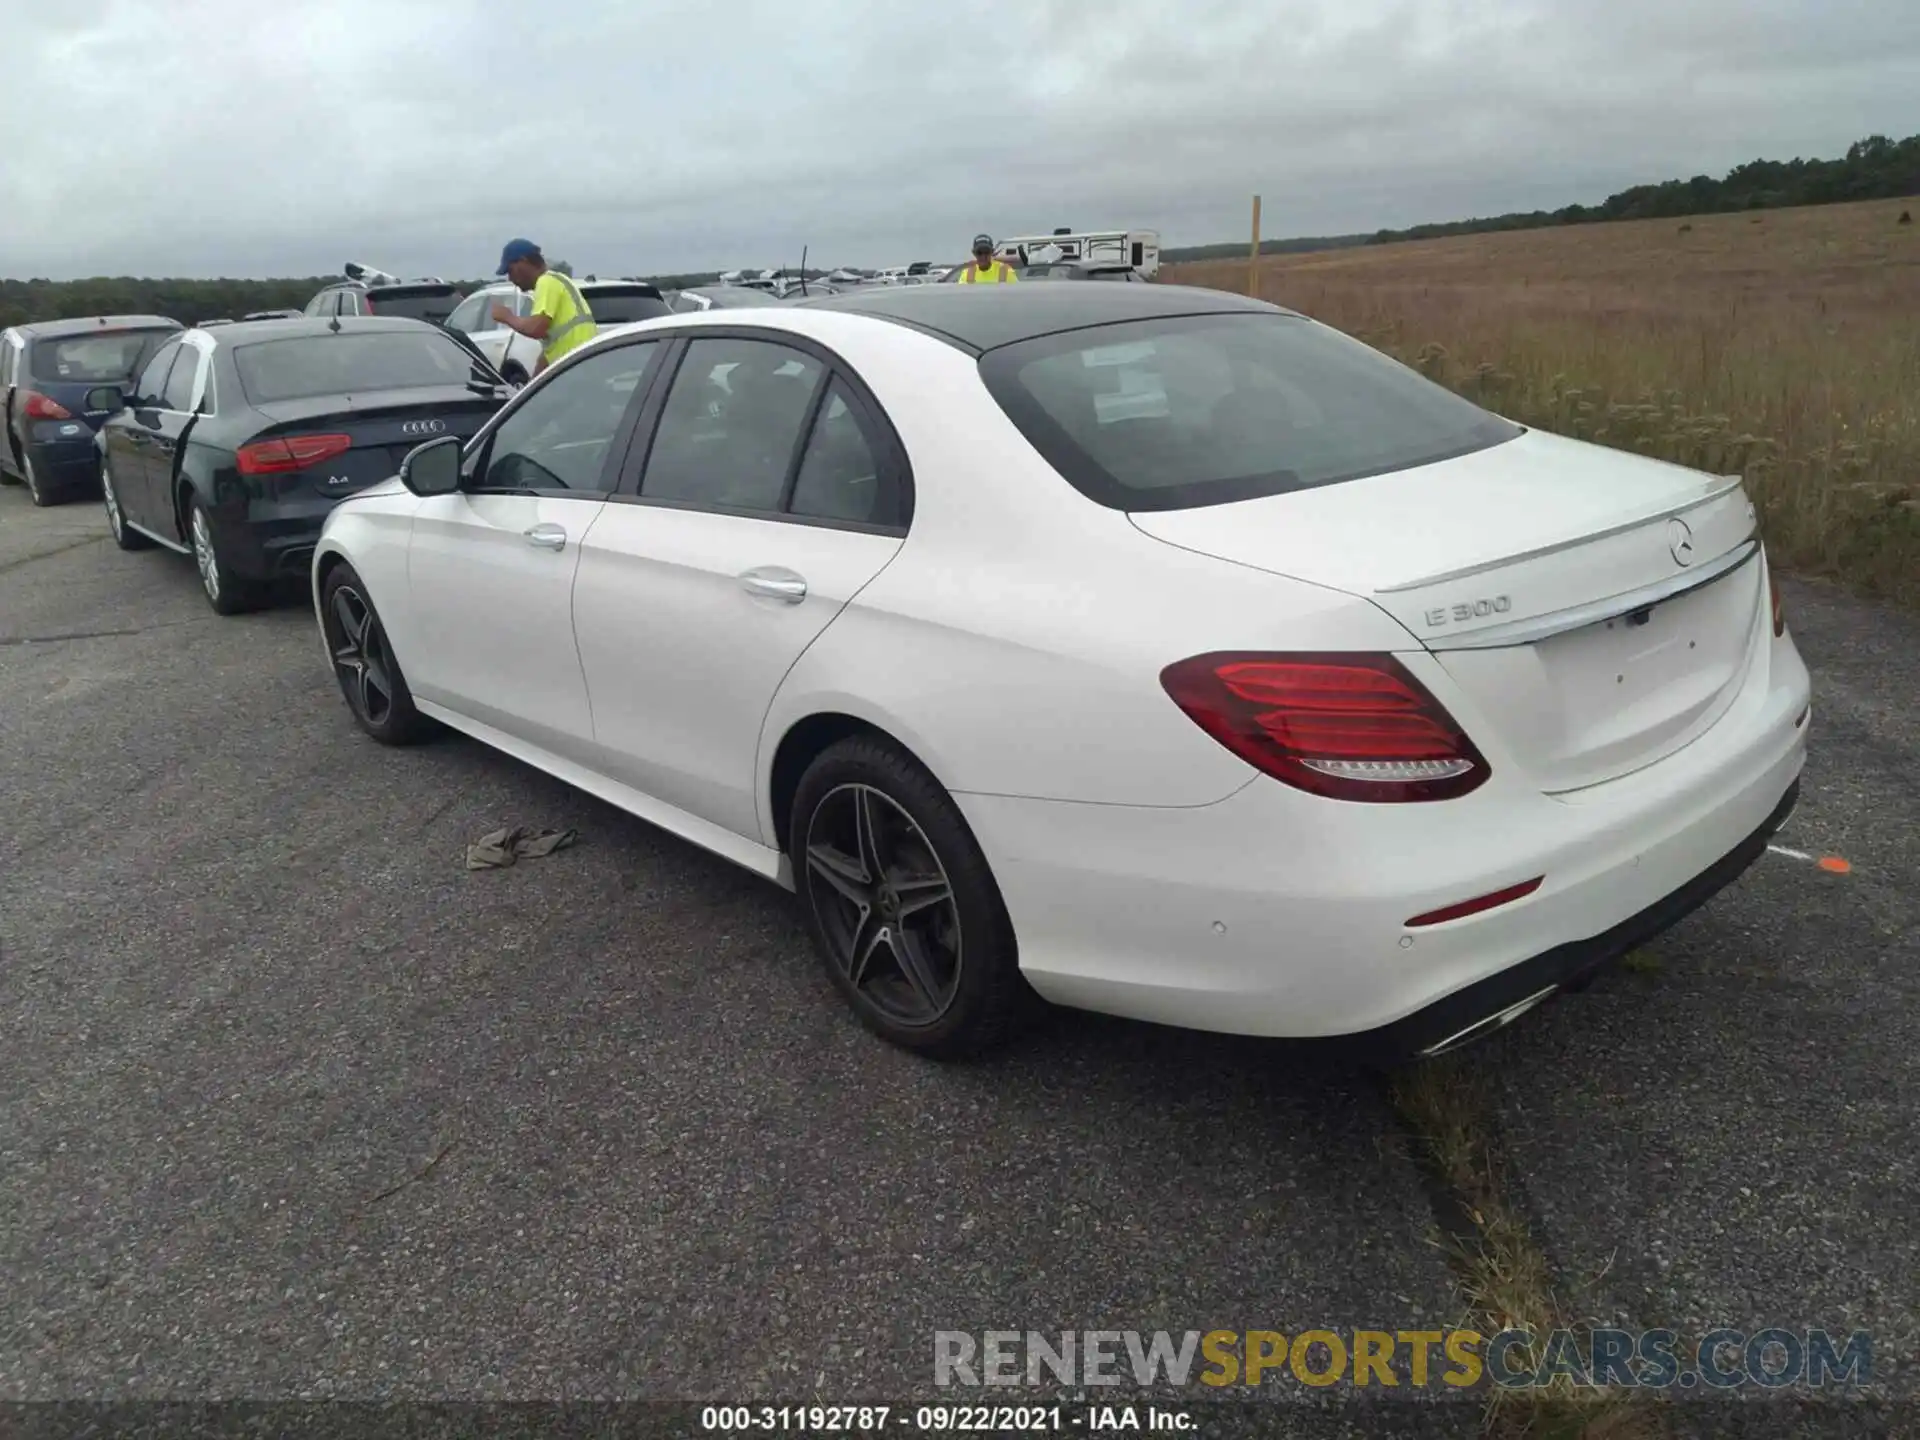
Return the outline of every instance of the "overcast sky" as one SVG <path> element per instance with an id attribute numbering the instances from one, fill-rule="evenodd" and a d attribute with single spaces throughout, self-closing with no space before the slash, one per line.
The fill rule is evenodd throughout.
<path id="1" fill-rule="evenodd" d="M 1630 183 L 1725 169 L 1746 159 L 1837 155 L 1863 134 L 1920 132 L 1920 5 L 1908 0 L 984 0 L 969 4 L 839 0 L 614 3 L 610 0 L 341 0 L 280 6 L 249 0 L 154 0 L 66 5 L 0 0 L 0 275 L 316 275 L 360 259 L 390 270 L 470 278 L 492 271 L 504 239 L 525 234 L 582 273 L 647 273 L 798 262 L 872 265 L 961 258 L 972 233 L 1133 226 L 1157 228 L 1170 246 L 1245 237 L 1251 193 L 1263 194 L 1266 236 L 1336 233 L 1595 200 Z"/>

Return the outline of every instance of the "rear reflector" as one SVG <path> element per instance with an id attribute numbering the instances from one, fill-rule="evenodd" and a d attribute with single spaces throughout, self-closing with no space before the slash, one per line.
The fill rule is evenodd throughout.
<path id="1" fill-rule="evenodd" d="M 32 391 L 23 391 L 22 396 L 24 417 L 30 420 L 68 420 L 74 418 L 68 409 L 45 395 Z"/>
<path id="2" fill-rule="evenodd" d="M 344 433 L 289 436 L 242 446 L 237 452 L 238 469 L 242 475 L 263 475 L 295 472 L 339 455 L 352 448 L 352 438 Z"/>
<path id="3" fill-rule="evenodd" d="M 1536 877 L 1517 885 L 1415 916 L 1405 922 L 1405 928 L 1419 928 L 1443 923 L 1486 911 L 1522 898 L 1535 892 L 1543 882 L 1544 877 Z"/>
<path id="4" fill-rule="evenodd" d="M 1785 624 L 1783 600 L 1777 580 L 1769 569 L 1769 577 L 1773 633 L 1777 639 L 1785 634 Z"/>
<path id="5" fill-rule="evenodd" d="M 1373 802 L 1423 801 L 1457 797 L 1476 789 L 1490 774 L 1487 763 L 1438 700 L 1392 655 L 1213 653 L 1175 663 L 1161 673 L 1162 686 L 1185 713 L 1223 745 L 1260 770 L 1299 789 L 1332 798 Z"/>

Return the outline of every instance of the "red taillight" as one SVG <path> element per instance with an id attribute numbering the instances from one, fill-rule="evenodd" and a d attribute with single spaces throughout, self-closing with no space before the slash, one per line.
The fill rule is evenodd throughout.
<path id="1" fill-rule="evenodd" d="M 30 420 L 68 420 L 73 418 L 70 411 L 52 399 L 37 392 L 25 391 L 23 395 L 23 415 Z"/>
<path id="2" fill-rule="evenodd" d="M 242 446 L 237 453 L 238 470 L 244 475 L 263 475 L 295 472 L 339 455 L 352 448 L 352 437 L 341 434 L 317 434 L 288 436 Z"/>
<path id="3" fill-rule="evenodd" d="M 1773 632 L 1777 639 L 1784 635 L 1786 626 L 1783 600 L 1777 581 L 1769 570 L 1769 580 L 1771 596 L 1771 609 Z"/>
<path id="4" fill-rule="evenodd" d="M 1405 923 L 1406 928 L 1420 928 L 1462 918 L 1502 906 L 1534 893 L 1543 882 L 1544 877 L 1537 877 L 1504 889 L 1427 912 L 1409 919 Z"/>
<path id="5" fill-rule="evenodd" d="M 1181 709 L 1219 742 L 1262 771 L 1300 789 L 1330 798 L 1376 802 L 1436 800 L 1462 796 L 1485 782 L 1490 768 L 1450 715 L 1398 660 L 1390 655 L 1215 653 L 1176 662 L 1161 673 L 1162 686 Z"/>

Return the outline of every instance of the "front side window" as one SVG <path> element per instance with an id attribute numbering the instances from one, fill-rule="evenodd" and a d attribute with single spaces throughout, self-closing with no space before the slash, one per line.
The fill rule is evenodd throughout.
<path id="1" fill-rule="evenodd" d="M 590 353 L 531 392 L 513 412 L 505 417 L 483 448 L 473 488 L 496 491 L 557 491 L 598 495 L 611 490 L 608 461 L 610 447 L 656 353 L 658 343 L 649 341 Z"/>
<path id="2" fill-rule="evenodd" d="M 194 382 L 202 360 L 196 351 L 182 347 L 180 358 L 171 370 L 162 393 L 162 409 L 184 413 L 191 413 Z"/>
<path id="3" fill-rule="evenodd" d="M 491 315 L 491 308 L 498 296 L 483 292 L 469 297 L 458 306 L 447 320 L 447 328 L 458 332 L 470 334 L 495 328 Z"/>
<path id="4" fill-rule="evenodd" d="M 135 387 L 135 398 L 148 408 L 159 408 L 169 372 L 175 360 L 185 348 L 181 342 L 173 341 L 161 347 L 143 370 Z"/>
<path id="5" fill-rule="evenodd" d="M 757 339 L 719 337 L 692 341 L 676 374 L 648 456 L 640 493 L 646 499 L 759 512 L 779 512 L 788 474 L 824 367 L 815 358 L 785 345 Z"/>
<path id="6" fill-rule="evenodd" d="M 1501 443 L 1524 432 L 1338 331 L 1296 317 L 1263 312 L 1163 318 L 1055 334 L 992 350 L 979 362 L 986 386 L 1031 444 L 1083 495 L 1109 508 L 1138 511 L 1182 509 L 1268 496 L 1439 462 Z"/>

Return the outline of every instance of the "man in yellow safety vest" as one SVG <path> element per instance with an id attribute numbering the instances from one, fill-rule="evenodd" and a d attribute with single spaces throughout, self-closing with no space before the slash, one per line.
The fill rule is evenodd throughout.
<path id="1" fill-rule="evenodd" d="M 523 318 L 504 305 L 493 306 L 494 321 L 543 344 L 535 375 L 593 338 L 598 330 L 584 296 L 570 278 L 548 267 L 538 246 L 528 239 L 513 239 L 503 249 L 497 274 L 510 278 L 517 288 L 534 296 L 531 313 Z"/>
<path id="2" fill-rule="evenodd" d="M 996 261 L 993 254 L 994 246 L 991 237 L 980 233 L 973 240 L 973 260 L 964 267 L 956 282 L 962 284 L 985 283 L 1010 283 L 1018 281 L 1018 274 L 1006 261 Z"/>

